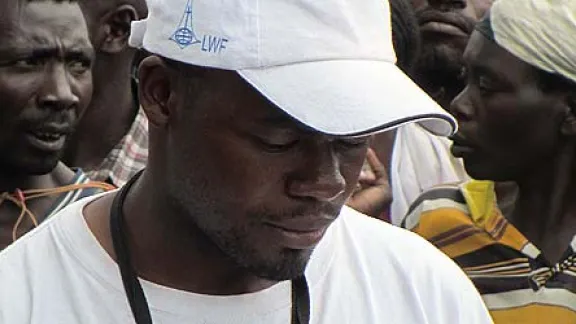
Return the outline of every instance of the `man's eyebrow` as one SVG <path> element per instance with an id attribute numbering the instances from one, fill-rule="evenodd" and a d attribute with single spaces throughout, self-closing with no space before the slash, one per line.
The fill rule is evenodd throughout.
<path id="1" fill-rule="evenodd" d="M 21 56 L 25 55 L 27 56 L 42 57 L 46 57 L 53 56 L 59 52 L 58 48 L 50 46 L 5 46 L 0 48 L 0 56 Z"/>
<path id="2" fill-rule="evenodd" d="M 88 45 L 79 45 L 79 44 L 62 49 L 56 46 L 45 45 L 41 46 L 26 46 L 4 47 L 0 47 L 0 56 L 12 54 L 32 56 L 38 58 L 45 58 L 59 56 L 63 52 L 65 59 L 84 58 L 94 58 L 94 52 L 92 47 Z"/>
<path id="3" fill-rule="evenodd" d="M 48 38 L 43 35 L 34 34 L 30 34 L 23 37 L 17 37 L 11 42 L 10 47 L 27 49 L 42 48 L 47 48 L 58 47 L 58 45 L 54 43 L 54 41 Z M 65 48 L 91 48 L 92 46 L 91 42 L 88 39 L 80 37 L 76 37 L 67 39 L 64 45 Z"/>
<path id="4" fill-rule="evenodd" d="M 57 56 L 60 52 L 58 48 L 54 47 L 46 46 L 47 47 L 33 48 L 32 48 L 30 52 L 31 56 L 40 58 Z"/>
<path id="5" fill-rule="evenodd" d="M 84 46 L 86 47 L 76 47 L 65 49 L 64 50 L 64 55 L 66 59 L 84 59 L 82 58 L 94 59 L 95 54 L 93 48 L 89 46 Z"/>

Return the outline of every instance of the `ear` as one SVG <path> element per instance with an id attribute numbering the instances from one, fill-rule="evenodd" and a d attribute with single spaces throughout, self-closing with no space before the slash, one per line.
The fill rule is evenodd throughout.
<path id="1" fill-rule="evenodd" d="M 122 51 L 128 47 L 128 39 L 130 35 L 131 27 L 132 22 L 140 19 L 136 9 L 132 5 L 124 4 L 105 14 L 102 19 L 102 23 L 104 35 L 104 38 L 100 46 L 100 51 L 108 53 L 117 53 Z"/>
<path id="2" fill-rule="evenodd" d="M 170 72 L 162 59 L 157 56 L 149 56 L 142 61 L 139 68 L 139 95 L 140 103 L 148 118 L 151 125 L 159 128 L 163 128 L 167 125 L 171 111 L 169 106 L 174 103 L 170 101 L 173 84 L 173 78 L 171 78 Z"/>
<path id="3" fill-rule="evenodd" d="M 576 136 L 576 92 L 571 94 L 567 95 L 564 101 L 565 117 L 561 127 L 561 131 L 562 135 L 571 137 Z"/>

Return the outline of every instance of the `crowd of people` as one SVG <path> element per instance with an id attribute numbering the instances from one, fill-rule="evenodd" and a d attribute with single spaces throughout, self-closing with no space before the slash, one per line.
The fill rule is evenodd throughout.
<path id="1" fill-rule="evenodd" d="M 469 324 L 576 324 L 576 207 L 570 194 L 576 193 L 576 36 L 576 2 L 557 0 L 220 0 L 1 0 L 0 5 L 0 187 L 0 324 L 49 323 L 231 323 L 326 324 L 330 323 Z"/>

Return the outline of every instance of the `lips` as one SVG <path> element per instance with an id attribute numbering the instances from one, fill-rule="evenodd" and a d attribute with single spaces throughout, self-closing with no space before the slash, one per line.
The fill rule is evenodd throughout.
<path id="1" fill-rule="evenodd" d="M 422 27 L 419 29 L 424 32 L 443 34 L 454 36 L 466 37 L 469 35 L 459 27 L 448 23 L 442 22 L 438 22 L 432 21 L 420 26 Z"/>
<path id="2" fill-rule="evenodd" d="M 36 132 L 31 132 L 31 134 L 41 140 L 48 141 L 55 141 L 59 140 L 62 136 L 66 136 L 65 135 L 64 133 L 45 131 L 40 131 Z"/>
<path id="3" fill-rule="evenodd" d="M 475 23 L 473 20 L 460 14 L 453 12 L 440 12 L 433 10 L 426 10 L 418 13 L 418 22 L 422 32 L 442 34 L 453 36 L 467 37 L 472 33 Z"/>
<path id="4" fill-rule="evenodd" d="M 39 127 L 34 128 L 26 132 L 26 138 L 29 144 L 30 144 L 37 149 L 48 152 L 55 152 L 59 151 L 63 149 L 66 142 L 66 138 L 72 131 L 70 125 L 42 125 Z"/>
<path id="5" fill-rule="evenodd" d="M 287 248 L 297 250 L 303 250 L 312 248 L 319 243 L 325 232 L 334 219 L 330 217 L 324 217 L 320 218 L 297 218 L 279 222 L 268 222 L 264 224 L 270 229 L 275 240 L 281 245 Z"/>
<path id="6" fill-rule="evenodd" d="M 453 142 L 451 149 L 451 153 L 456 157 L 460 158 L 464 158 L 473 154 L 477 151 L 476 146 L 472 143 L 466 137 L 459 133 L 458 133 L 450 138 Z"/>

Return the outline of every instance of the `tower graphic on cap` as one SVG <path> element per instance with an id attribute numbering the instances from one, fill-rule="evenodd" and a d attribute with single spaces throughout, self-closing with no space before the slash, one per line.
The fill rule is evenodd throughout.
<path id="1" fill-rule="evenodd" d="M 169 39 L 174 41 L 179 47 L 183 49 L 191 45 L 197 44 L 201 42 L 196 36 L 193 29 L 193 21 L 192 0 L 188 0 L 184 13 L 176 30 Z"/>

